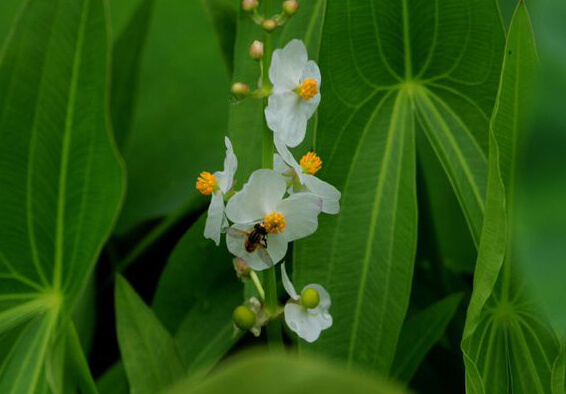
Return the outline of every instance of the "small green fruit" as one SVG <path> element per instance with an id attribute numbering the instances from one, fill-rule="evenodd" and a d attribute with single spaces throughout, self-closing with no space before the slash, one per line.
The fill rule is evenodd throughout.
<path id="1" fill-rule="evenodd" d="M 232 318 L 236 326 L 240 329 L 246 331 L 250 329 L 254 326 L 256 319 L 254 312 L 249 308 L 243 305 L 239 305 L 233 312 Z"/>
<path id="2" fill-rule="evenodd" d="M 315 289 L 311 288 L 308 288 L 304 289 L 301 295 L 301 302 L 305 307 L 309 309 L 313 309 L 317 307 L 318 306 L 320 302 L 320 298 L 318 293 Z"/>

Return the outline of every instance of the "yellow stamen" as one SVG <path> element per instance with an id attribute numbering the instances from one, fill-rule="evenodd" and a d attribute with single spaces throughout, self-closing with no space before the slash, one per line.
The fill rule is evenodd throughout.
<path id="1" fill-rule="evenodd" d="M 278 212 L 273 212 L 265 215 L 264 219 L 263 224 L 267 232 L 271 234 L 277 234 L 283 232 L 286 226 L 286 221 L 284 215 Z"/>
<path id="2" fill-rule="evenodd" d="M 196 188 L 204 195 L 209 195 L 216 191 L 218 187 L 216 179 L 214 175 L 208 172 L 201 172 L 197 180 L 196 184 Z"/>
<path id="3" fill-rule="evenodd" d="M 313 152 L 309 152 L 303 156 L 300 161 L 300 165 L 303 172 L 304 173 L 312 175 L 316 174 L 320 170 L 322 166 L 322 160 Z"/>
<path id="4" fill-rule="evenodd" d="M 318 92 L 318 85 L 316 80 L 311 78 L 306 78 L 308 79 L 303 80 L 300 86 L 295 90 L 298 95 L 302 98 L 306 100 L 310 99 L 315 96 Z"/>

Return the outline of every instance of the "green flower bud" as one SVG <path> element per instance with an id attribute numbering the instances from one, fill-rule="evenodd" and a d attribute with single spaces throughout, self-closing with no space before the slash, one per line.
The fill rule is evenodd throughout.
<path id="1" fill-rule="evenodd" d="M 231 90 L 232 94 L 237 98 L 242 98 L 246 97 L 249 93 L 250 89 L 247 85 L 243 83 L 237 82 L 232 85 Z"/>
<path id="2" fill-rule="evenodd" d="M 275 30 L 277 26 L 277 24 L 276 20 L 272 19 L 264 19 L 261 23 L 261 27 L 267 32 L 271 32 Z"/>
<path id="3" fill-rule="evenodd" d="M 249 330 L 254 326 L 256 321 L 256 317 L 253 311 L 249 308 L 243 305 L 239 305 L 233 312 L 232 318 L 236 326 L 240 329 L 245 331 Z"/>
<path id="4" fill-rule="evenodd" d="M 299 7 L 299 3 L 295 0 L 286 0 L 285 2 L 284 0 L 282 7 L 283 11 L 286 15 L 290 16 L 294 15 L 297 11 Z"/>
<path id="5" fill-rule="evenodd" d="M 320 298 L 318 293 L 315 289 L 306 287 L 303 291 L 301 295 L 301 301 L 302 305 L 309 309 L 313 309 L 317 307 L 318 306 L 320 302 Z"/>
<path id="6" fill-rule="evenodd" d="M 242 0 L 242 9 L 247 12 L 251 12 L 255 10 L 258 6 L 259 5 L 258 0 Z"/>

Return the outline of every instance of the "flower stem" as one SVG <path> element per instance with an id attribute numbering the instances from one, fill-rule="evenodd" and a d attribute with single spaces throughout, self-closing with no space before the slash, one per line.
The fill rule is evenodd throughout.
<path id="1" fill-rule="evenodd" d="M 277 287 L 275 266 L 264 271 L 263 278 L 265 293 L 265 305 L 267 310 L 271 316 L 277 316 L 278 304 Z M 271 33 L 265 33 L 264 38 L 264 52 L 262 60 L 262 90 L 271 90 L 272 85 L 269 76 L 269 69 L 271 61 L 273 49 L 273 39 Z M 273 169 L 273 158 L 274 152 L 273 133 L 268 127 L 264 115 L 263 118 L 262 168 Z M 282 346 L 282 335 L 281 331 L 280 320 L 276 318 L 269 321 L 267 325 L 267 330 L 268 342 L 271 349 L 280 349 Z M 265 14 L 269 17 L 271 10 L 271 0 L 264 1 L 265 9 Z M 266 96 L 263 100 L 263 111 L 267 107 L 268 99 Z"/>

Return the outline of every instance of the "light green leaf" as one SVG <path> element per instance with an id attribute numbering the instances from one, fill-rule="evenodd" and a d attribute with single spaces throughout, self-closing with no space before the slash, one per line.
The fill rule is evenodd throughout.
<path id="1" fill-rule="evenodd" d="M 116 280 L 115 298 L 116 310 L 116 322 L 118 341 L 130 387 L 132 392 L 153 394 L 169 386 L 182 376 L 185 368 L 180 358 L 173 340 L 168 332 L 161 324 L 153 312 L 145 304 L 126 281 L 119 275 Z"/>
<path id="2" fill-rule="evenodd" d="M 563 392 L 563 387 L 556 391 L 553 387 L 556 376 L 564 376 L 564 349 L 549 322 L 534 298 L 517 263 L 517 256 L 513 250 L 513 223 L 515 208 L 514 184 L 517 176 L 517 159 L 522 150 L 531 102 L 537 59 L 530 19 L 524 3 L 520 2 L 511 24 L 508 36 L 500 88 L 491 126 L 488 186 L 485 219 L 474 280 L 474 289 L 469 307 L 462 343 L 466 368 L 466 385 L 468 393 L 546 393 Z"/>
<path id="3" fill-rule="evenodd" d="M 27 377 L 24 382 L 16 379 L 9 364 L 0 380 L 2 389 L 10 387 L 19 392 L 33 392 L 41 379 L 36 373 L 44 368 L 46 349 L 53 344 L 59 318 L 70 316 L 87 283 L 101 248 L 109 234 L 121 203 L 124 186 L 123 170 L 110 134 L 107 115 L 108 56 L 106 10 L 103 0 L 28 0 L 23 2 L 19 18 L 0 54 L 0 197 L 0 334 L 26 321 L 31 321 L 11 350 L 14 357 L 26 357 Z"/>
<path id="4" fill-rule="evenodd" d="M 98 389 L 100 393 L 109 394 L 128 394 L 130 393 L 128 381 L 126 376 L 126 372 L 124 366 L 122 362 L 117 362 L 102 375 L 96 382 Z"/>
<path id="5" fill-rule="evenodd" d="M 193 186 L 200 171 L 215 171 L 221 169 L 224 152 L 223 138 L 227 133 L 226 127 L 230 85 L 228 72 L 211 22 L 201 1 L 160 0 L 155 2 L 143 52 L 139 73 L 130 135 L 122 150 L 128 170 L 128 191 L 123 211 L 116 229 L 117 234 L 123 234 L 142 222 L 177 213 L 182 215 L 202 207 L 205 201 Z M 132 36 L 123 36 L 124 45 L 132 44 Z"/>
<path id="6" fill-rule="evenodd" d="M 389 372 L 409 301 L 416 244 L 417 226 L 415 171 L 415 132 L 426 136 L 450 181 L 465 215 L 472 237 L 477 240 L 481 229 L 487 168 L 486 158 L 488 119 L 494 104 L 504 42 L 504 36 L 496 4 L 490 0 L 383 1 L 367 0 L 327 2 L 320 58 L 322 77 L 322 99 L 316 133 L 316 148 L 325 164 L 320 176 L 342 191 L 342 212 L 335 217 L 321 217 L 318 232 L 295 246 L 295 278 L 298 283 L 320 283 L 327 287 L 333 299 L 332 313 L 335 323 L 312 347 L 317 351 L 385 374 Z"/>
<path id="7" fill-rule="evenodd" d="M 439 301 L 408 319 L 404 324 L 400 335 L 399 342 L 391 372 L 391 376 L 400 381 L 405 382 L 409 382 L 428 352 L 442 337 L 449 323 L 452 319 L 462 299 L 462 294 L 453 294 Z"/>
<path id="8" fill-rule="evenodd" d="M 304 394 L 317 393 L 338 394 L 349 392 L 360 394 L 400 394 L 404 392 L 393 383 L 381 379 L 371 378 L 353 371 L 347 372 L 340 365 L 329 365 L 312 359 L 280 355 L 265 355 L 257 354 L 251 356 L 243 357 L 233 360 L 208 379 L 199 384 L 189 379 L 178 384 L 165 393 L 170 394 L 220 394 L 224 393 L 237 394 L 261 394 L 271 392 L 275 392 L 279 394 Z"/>
<path id="9" fill-rule="evenodd" d="M 0 49 L 3 45 L 5 40 L 6 39 L 15 19 L 18 14 L 18 11 L 22 8 L 22 4 L 21 0 L 5 0 L 0 3 Z"/>

